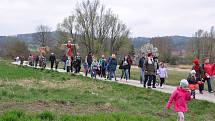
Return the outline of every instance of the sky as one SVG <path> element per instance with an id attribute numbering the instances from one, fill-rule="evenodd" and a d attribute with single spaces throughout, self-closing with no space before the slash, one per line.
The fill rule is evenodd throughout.
<path id="1" fill-rule="evenodd" d="M 215 0 L 100 0 L 101 4 L 102 4 L 108 9 L 110 8 L 113 12 L 113 13 L 118 15 L 121 21 L 125 23 L 131 31 L 131 37 L 143 37 L 166 36 L 176 35 L 187 36 L 191 36 L 199 29 L 210 30 L 210 26 L 215 26 Z M 36 31 L 36 27 L 42 24 L 50 26 L 54 31 L 58 23 L 62 22 L 64 18 L 72 14 L 77 3 L 83 0 L 0 0 L 0 36 L 21 34 L 26 33 L 31 33 Z"/>

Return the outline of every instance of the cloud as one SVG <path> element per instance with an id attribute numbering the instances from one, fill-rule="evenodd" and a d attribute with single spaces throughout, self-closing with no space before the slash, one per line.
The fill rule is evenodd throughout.
<path id="1" fill-rule="evenodd" d="M 214 9 L 215 1 L 213 0 L 149 0 L 125 0 L 121 1 L 117 0 L 101 0 L 101 3 L 105 5 L 107 8 L 111 8 L 114 13 L 118 15 L 121 20 L 128 25 L 131 30 L 133 36 L 148 36 L 181 35 L 192 36 L 193 33 L 199 29 L 208 29 L 214 24 L 215 18 L 215 7 Z M 56 25 L 63 20 L 63 18 L 71 14 L 74 8 L 80 0 L 0 0 L 0 17 L 1 15 L 0 24 L 0 35 L 12 35 L 22 33 L 29 33 L 34 32 L 37 25 L 41 24 L 45 24 L 50 26 L 54 29 L 56 29 Z"/>

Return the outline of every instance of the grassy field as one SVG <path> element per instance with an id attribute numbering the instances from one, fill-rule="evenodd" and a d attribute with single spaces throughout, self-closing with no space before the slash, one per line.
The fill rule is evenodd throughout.
<path id="1" fill-rule="evenodd" d="M 0 121 L 62 121 L 134 121 L 176 121 L 176 114 L 169 110 L 164 110 L 164 107 L 169 96 L 168 94 L 162 93 L 157 91 L 120 84 L 112 82 L 106 82 L 80 76 L 70 75 L 65 73 L 61 73 L 44 70 L 38 70 L 30 68 L 11 65 L 5 62 L 0 62 Z M 215 105 L 206 101 L 199 101 L 196 100 L 189 102 L 189 112 L 185 114 L 186 120 L 189 121 L 212 121 L 215 119 L 214 110 Z"/>

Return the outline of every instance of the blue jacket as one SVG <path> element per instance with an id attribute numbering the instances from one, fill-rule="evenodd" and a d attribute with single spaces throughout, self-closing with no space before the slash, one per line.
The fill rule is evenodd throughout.
<path id="1" fill-rule="evenodd" d="M 144 69 L 145 63 L 145 58 L 143 57 L 141 58 L 140 58 L 138 67 L 142 68 L 143 69 Z"/>
<path id="2" fill-rule="evenodd" d="M 117 60 L 113 58 L 109 61 L 108 67 L 108 71 L 116 71 L 117 64 Z"/>

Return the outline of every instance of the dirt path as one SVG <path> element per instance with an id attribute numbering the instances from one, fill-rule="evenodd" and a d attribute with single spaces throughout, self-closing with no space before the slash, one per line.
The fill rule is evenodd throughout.
<path id="1" fill-rule="evenodd" d="M 203 94 L 199 94 L 197 90 L 196 93 L 196 99 L 201 100 L 205 100 L 210 102 L 215 103 L 215 97 L 214 93 L 203 92 L 205 93 Z M 121 78 L 118 78 L 116 79 L 120 81 L 115 81 L 118 83 L 125 84 L 138 87 L 143 87 L 143 85 L 138 82 L 140 81 L 136 80 L 129 80 L 126 82 L 122 80 L 119 79 Z M 176 86 L 165 85 L 162 87 L 164 87 L 163 89 L 159 88 L 153 88 L 153 90 L 156 90 L 162 92 L 171 94 L 176 88 Z M 60 72 L 65 73 L 66 71 L 62 69 L 59 69 L 56 71 Z M 111 81 L 109 80 L 105 80 L 104 78 L 100 78 L 98 77 L 97 79 L 105 81 Z M 12 62 L 12 64 L 17 64 L 15 65 L 19 64 L 16 62 Z M 83 75 L 84 77 L 84 75 L 82 72 L 78 75 Z M 50 68 L 48 68 L 46 69 L 50 70 Z"/>

